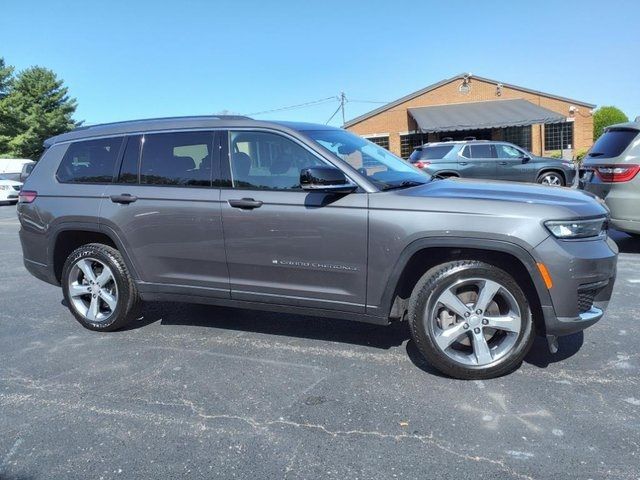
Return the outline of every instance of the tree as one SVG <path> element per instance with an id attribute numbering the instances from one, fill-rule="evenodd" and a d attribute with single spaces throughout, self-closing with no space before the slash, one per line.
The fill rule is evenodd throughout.
<path id="1" fill-rule="evenodd" d="M 597 109 L 593 114 L 594 124 L 594 141 L 598 139 L 602 134 L 605 127 L 615 124 L 627 122 L 629 121 L 628 117 L 619 109 L 613 106 L 604 106 Z"/>
<path id="2" fill-rule="evenodd" d="M 5 155 L 37 159 L 42 152 L 44 139 L 68 131 L 78 125 L 72 118 L 77 106 L 76 100 L 69 97 L 67 88 L 62 80 L 57 78 L 56 74 L 50 70 L 37 66 L 28 68 L 13 77 L 11 67 L 5 67 L 3 60 L 0 64 L 0 122 L 0 154 Z"/>

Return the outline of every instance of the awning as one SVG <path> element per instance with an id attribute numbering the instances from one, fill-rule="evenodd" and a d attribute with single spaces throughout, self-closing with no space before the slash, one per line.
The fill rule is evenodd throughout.
<path id="1" fill-rule="evenodd" d="M 567 120 L 564 116 L 548 109 L 538 106 L 524 99 L 517 99 L 513 100 L 499 100 L 424 107 L 408 108 L 409 112 L 416 121 L 420 130 L 425 133 L 430 132 L 435 132 L 497 128 L 538 124 L 558 123 Z"/>

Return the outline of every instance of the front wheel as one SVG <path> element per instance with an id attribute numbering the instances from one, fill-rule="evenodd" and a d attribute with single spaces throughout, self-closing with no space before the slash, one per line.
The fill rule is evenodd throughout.
<path id="1" fill-rule="evenodd" d="M 87 244 L 73 251 L 64 264 L 61 281 L 65 300 L 72 314 L 87 329 L 102 331 L 112 331 L 121 328 L 135 319 L 139 311 L 140 302 L 135 283 L 128 270 L 120 253 L 112 247 L 101 244 Z"/>
<path id="2" fill-rule="evenodd" d="M 419 350 L 429 363 L 442 372 L 455 378 L 468 379 L 480 379 L 493 378 L 507 373 L 518 367 L 533 344 L 534 331 L 531 311 L 526 296 L 516 281 L 508 274 L 495 266 L 472 260 L 466 260 L 446 263 L 430 269 L 417 283 L 411 296 L 409 307 L 409 320 L 412 337 Z"/>
<path id="3" fill-rule="evenodd" d="M 561 186 L 565 186 L 565 182 L 563 176 L 556 172 L 545 172 L 540 175 L 537 180 L 537 183 L 544 185 L 551 186 L 555 186 L 559 187 Z"/>

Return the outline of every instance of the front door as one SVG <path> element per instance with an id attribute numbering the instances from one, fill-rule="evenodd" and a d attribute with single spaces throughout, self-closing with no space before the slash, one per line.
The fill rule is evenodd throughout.
<path id="1" fill-rule="evenodd" d="M 217 155 L 214 155 L 215 132 L 192 131 L 184 132 L 160 133 L 129 137 L 116 181 L 107 187 L 101 205 L 101 220 L 106 228 L 114 230 L 124 245 L 139 276 L 144 283 L 142 288 L 158 291 L 180 292 L 195 295 L 229 298 L 229 285 L 223 238 L 219 188 L 212 188 L 212 177 L 216 175 Z"/>
<path id="2" fill-rule="evenodd" d="M 230 188 L 221 191 L 221 205 L 232 299 L 302 306 L 345 311 L 364 312 L 366 291 L 367 243 L 367 194 L 363 192 L 344 195 L 305 192 L 300 188 L 299 177 L 301 168 L 328 164 L 296 139 L 277 132 L 240 130 L 229 132 L 227 150 L 222 150 L 222 164 L 223 177 L 228 179 Z"/>
<path id="3" fill-rule="evenodd" d="M 530 159 L 526 153 L 510 144 L 496 144 L 496 148 L 498 159 L 498 178 L 501 180 L 527 182 L 535 182 L 536 178 L 535 166 L 531 164 Z"/>

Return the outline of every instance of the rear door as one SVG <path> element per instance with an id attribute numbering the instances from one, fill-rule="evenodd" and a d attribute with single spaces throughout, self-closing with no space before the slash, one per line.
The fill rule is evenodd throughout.
<path id="1" fill-rule="evenodd" d="M 114 184 L 107 186 L 101 205 L 101 219 L 104 228 L 114 231 L 125 247 L 139 276 L 143 281 L 142 288 L 151 291 L 192 294 L 225 298 L 229 297 L 228 275 L 223 240 L 219 188 L 212 187 L 212 177 L 217 168 L 217 134 L 212 131 L 185 131 L 166 133 L 156 133 L 128 137 L 121 165 Z"/>
<path id="2" fill-rule="evenodd" d="M 463 177 L 487 179 L 497 179 L 497 162 L 495 149 L 492 144 L 479 144 L 467 144 L 460 153 L 459 164 L 459 171 Z"/>
<path id="3" fill-rule="evenodd" d="M 221 191 L 221 204 L 232 299 L 258 302 L 284 304 L 345 311 L 364 312 L 366 289 L 367 243 L 367 194 L 363 192 L 341 195 L 302 191 L 299 184 L 300 169 L 312 166 L 327 166 L 327 162 L 309 149 L 299 140 L 283 133 L 272 131 L 239 130 L 229 132 L 227 147 L 223 152 L 222 170 L 223 180 L 230 186 Z"/>

